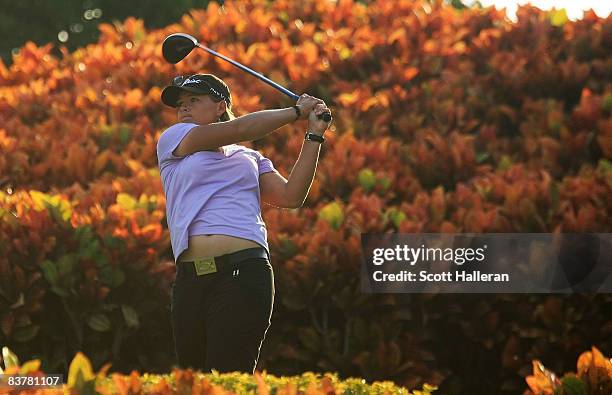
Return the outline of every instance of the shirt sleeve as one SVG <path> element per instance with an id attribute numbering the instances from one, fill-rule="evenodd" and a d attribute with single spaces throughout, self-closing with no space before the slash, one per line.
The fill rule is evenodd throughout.
<path id="1" fill-rule="evenodd" d="M 178 146 L 191 129 L 197 126 L 197 124 L 189 123 L 177 123 L 164 131 L 159 138 L 157 145 L 157 154 L 160 171 L 170 164 L 176 163 L 185 157 L 174 156 L 173 152 Z"/>
<path id="2" fill-rule="evenodd" d="M 259 175 L 270 172 L 275 172 L 276 170 L 271 160 L 264 156 L 260 153 L 257 151 L 255 151 L 257 155 L 258 161 L 258 167 Z"/>

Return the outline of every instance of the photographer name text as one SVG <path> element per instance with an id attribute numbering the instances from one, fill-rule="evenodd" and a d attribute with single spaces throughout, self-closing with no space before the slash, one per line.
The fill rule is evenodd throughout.
<path id="1" fill-rule="evenodd" d="M 373 279 L 377 282 L 441 282 L 510 282 L 509 274 L 505 273 L 482 273 L 479 271 L 468 272 L 464 271 L 432 273 L 423 270 L 418 273 L 410 272 L 405 270 L 398 273 L 385 273 L 381 271 L 377 271 L 373 272 Z"/>
<path id="2" fill-rule="evenodd" d="M 412 267 L 419 263 L 427 262 L 434 263 L 454 263 L 457 267 L 466 264 L 477 264 L 485 262 L 487 245 L 477 248 L 433 248 L 422 245 L 416 248 L 405 245 L 397 245 L 393 248 L 375 248 L 372 252 L 372 263 L 375 267 L 390 263 L 400 263 Z M 508 273 L 488 273 L 478 270 L 437 271 L 433 272 L 425 270 L 414 271 L 404 270 L 388 273 L 381 270 L 377 270 L 372 273 L 373 280 L 377 282 L 510 282 L 510 277 Z"/>

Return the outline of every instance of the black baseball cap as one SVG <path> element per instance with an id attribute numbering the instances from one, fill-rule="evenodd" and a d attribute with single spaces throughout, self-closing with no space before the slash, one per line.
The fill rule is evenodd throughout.
<path id="1" fill-rule="evenodd" d="M 174 78 L 172 85 L 167 86 L 162 90 L 161 99 L 163 103 L 171 107 L 177 107 L 177 103 L 179 96 L 182 91 L 197 94 L 210 95 L 218 101 L 222 100 L 226 102 L 229 108 L 231 108 L 231 94 L 227 85 L 219 78 L 211 74 L 195 74 L 187 77 L 179 76 Z"/>

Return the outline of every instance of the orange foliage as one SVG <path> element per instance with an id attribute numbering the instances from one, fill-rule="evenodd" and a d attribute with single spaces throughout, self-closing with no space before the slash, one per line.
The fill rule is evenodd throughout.
<path id="1" fill-rule="evenodd" d="M 570 379 L 574 382 L 568 382 L 561 380 L 552 372 L 546 369 L 540 361 L 533 360 L 533 375 L 526 377 L 526 381 L 531 391 L 526 391 L 524 395 L 532 395 L 536 394 L 549 395 L 556 393 L 572 393 L 571 390 L 576 390 L 575 381 L 576 379 L 583 383 L 583 393 L 594 394 L 608 394 L 612 389 L 612 360 L 605 357 L 594 345 L 591 350 L 583 352 L 579 357 L 577 363 L 577 370 L 576 374 L 570 373 L 565 375 L 563 379 Z"/>

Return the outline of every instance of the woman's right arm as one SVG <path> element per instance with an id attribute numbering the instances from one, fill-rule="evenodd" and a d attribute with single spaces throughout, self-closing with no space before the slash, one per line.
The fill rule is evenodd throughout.
<path id="1" fill-rule="evenodd" d="M 271 133 L 282 126 L 295 120 L 296 116 L 295 109 L 291 108 L 264 110 L 250 113 L 228 121 L 196 126 L 185 137 L 174 151 L 174 155 L 182 157 L 198 151 L 211 150 L 222 146 L 245 141 L 257 140 Z M 320 100 L 308 95 L 302 95 L 298 100 L 297 104 L 301 111 L 301 119 L 305 119 L 309 113 Z"/>

